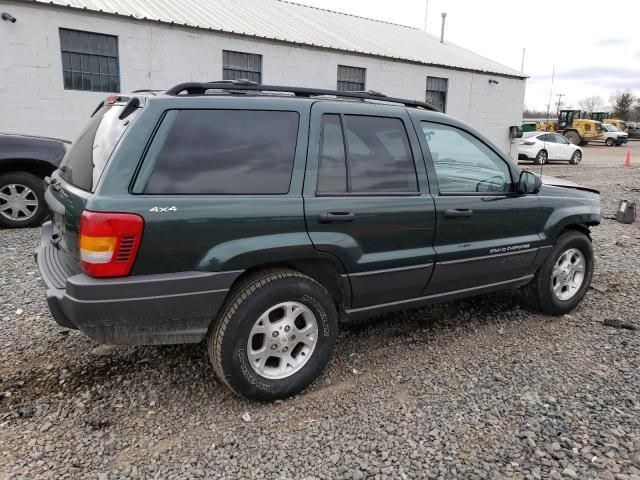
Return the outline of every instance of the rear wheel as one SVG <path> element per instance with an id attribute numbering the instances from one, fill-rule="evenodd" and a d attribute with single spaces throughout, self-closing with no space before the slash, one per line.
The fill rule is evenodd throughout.
<path id="1" fill-rule="evenodd" d="M 335 343 L 338 320 L 334 303 L 326 289 L 314 280 L 296 271 L 284 269 L 274 269 L 251 275 L 235 289 L 208 336 L 208 348 L 210 359 L 219 378 L 238 395 L 253 400 L 271 400 L 288 397 L 301 391 L 316 379 L 328 362 Z"/>
<path id="2" fill-rule="evenodd" d="M 575 145 L 579 145 L 581 143 L 581 139 L 579 134 L 575 130 L 571 130 L 564 133 L 564 137 L 571 143 Z"/>
<path id="3" fill-rule="evenodd" d="M 541 165 L 547 163 L 548 159 L 548 155 L 546 151 L 544 150 L 540 150 L 534 159 L 534 163 Z"/>
<path id="4" fill-rule="evenodd" d="M 38 176 L 25 172 L 14 172 L 0 175 L 0 226 L 8 228 L 35 227 L 41 225 L 47 215 L 47 210 L 44 198 L 45 184 Z"/>
<path id="5" fill-rule="evenodd" d="M 560 236 L 553 251 L 538 271 L 532 281 L 523 288 L 523 298 L 526 304 L 530 307 L 548 314 L 560 315 L 568 312 L 575 308 L 585 295 L 593 275 L 594 261 L 592 245 L 590 239 L 583 233 L 576 231 L 569 231 Z"/>
<path id="6" fill-rule="evenodd" d="M 615 140 L 612 138 L 607 138 L 605 142 L 606 145 L 609 146 L 614 146 L 615 144 Z"/>
<path id="7" fill-rule="evenodd" d="M 582 158 L 582 153 L 578 150 L 576 150 L 572 155 L 570 160 L 570 164 L 576 165 L 579 164 Z"/>

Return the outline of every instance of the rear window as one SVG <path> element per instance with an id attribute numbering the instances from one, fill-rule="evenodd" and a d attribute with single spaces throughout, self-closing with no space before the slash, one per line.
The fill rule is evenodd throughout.
<path id="1" fill-rule="evenodd" d="M 60 176 L 65 180 L 75 186 L 84 190 L 93 192 L 115 147 L 124 133 L 131 120 L 136 113 L 132 113 L 124 121 L 117 118 L 125 107 L 118 105 L 113 106 L 105 105 L 96 112 L 74 142 L 61 163 L 59 170 Z"/>
<path id="2" fill-rule="evenodd" d="M 299 118 L 297 112 L 274 111 L 219 110 L 183 110 L 178 113 L 156 159 L 146 190 L 150 194 L 284 194 L 288 192 L 292 173 L 297 137 Z"/>

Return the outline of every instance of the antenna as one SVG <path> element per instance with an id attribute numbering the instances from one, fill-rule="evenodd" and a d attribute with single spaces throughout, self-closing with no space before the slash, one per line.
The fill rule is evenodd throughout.
<path id="1" fill-rule="evenodd" d="M 549 101 L 547 105 L 545 131 L 548 131 L 549 125 L 549 120 L 550 110 L 552 99 L 553 93 L 553 89 L 555 74 L 555 66 L 553 66 L 552 73 L 550 90 L 549 97 Z M 544 161 L 540 166 L 540 176 L 542 176 L 543 172 Z"/>

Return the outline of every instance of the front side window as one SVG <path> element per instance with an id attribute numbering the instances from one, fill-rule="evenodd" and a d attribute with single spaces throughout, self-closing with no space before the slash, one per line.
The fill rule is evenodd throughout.
<path id="1" fill-rule="evenodd" d="M 258 83 L 262 83 L 262 56 L 257 54 L 229 51 L 224 50 L 223 53 L 223 80 L 233 80 L 246 79 Z"/>
<path id="2" fill-rule="evenodd" d="M 559 144 L 569 144 L 569 141 L 561 135 L 555 134 L 555 142 Z"/>
<path id="3" fill-rule="evenodd" d="M 416 171 L 407 133 L 402 120 L 397 118 L 350 115 L 341 116 L 333 114 L 323 115 L 317 189 L 318 193 L 410 193 L 418 191 Z"/>
<path id="4" fill-rule="evenodd" d="M 64 88 L 68 90 L 82 90 L 102 92 L 120 92 L 119 62 L 118 55 L 118 40 L 116 36 L 60 28 L 59 32 L 61 48 L 63 77 Z"/>
<path id="5" fill-rule="evenodd" d="M 485 144 L 467 132 L 451 126 L 428 122 L 421 122 L 422 129 L 425 136 L 436 172 L 440 193 L 450 193 L 506 192 L 511 190 L 512 181 L 509 167 L 506 162 Z"/>
<path id="6" fill-rule="evenodd" d="M 426 84 L 426 88 L 425 101 L 435 107 L 440 111 L 444 113 L 446 110 L 448 83 L 448 78 L 432 77 L 427 77 Z"/>
<path id="7" fill-rule="evenodd" d="M 366 69 L 357 67 L 350 66 L 338 65 L 337 78 L 337 91 L 365 91 L 366 83 Z"/>
<path id="8" fill-rule="evenodd" d="M 554 134 L 545 134 L 543 138 L 543 141 L 547 143 L 556 143 L 556 138 Z"/>
<path id="9" fill-rule="evenodd" d="M 156 158 L 146 190 L 149 194 L 286 194 L 289 190 L 297 139 L 299 116 L 297 112 L 230 110 L 183 110 L 178 113 Z"/>

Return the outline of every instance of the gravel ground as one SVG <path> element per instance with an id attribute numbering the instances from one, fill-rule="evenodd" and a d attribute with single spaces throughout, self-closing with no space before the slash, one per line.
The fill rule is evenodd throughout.
<path id="1" fill-rule="evenodd" d="M 0 480 L 18 478 L 445 478 L 591 478 L 640 480 L 640 332 L 604 326 L 603 320 L 623 320 L 640 327 L 637 301 L 640 288 L 640 222 L 630 226 L 607 220 L 592 231 L 597 258 L 595 281 L 584 302 L 573 313 L 557 319 L 525 310 L 511 291 L 380 317 L 365 326 L 342 329 L 333 359 L 324 374 L 304 393 L 286 401 L 264 404 L 247 402 L 232 395 L 214 376 L 203 345 L 123 348 L 99 348 L 80 333 L 59 328 L 50 317 L 31 252 L 38 242 L 38 230 L 0 231 Z M 581 166 L 547 165 L 544 173 L 568 178 L 602 190 L 603 213 L 613 214 L 621 197 L 640 202 L 640 168 L 623 168 L 624 148 L 587 147 Z M 640 158 L 639 145 L 632 147 L 636 163 Z"/>

